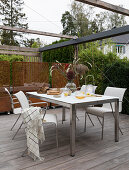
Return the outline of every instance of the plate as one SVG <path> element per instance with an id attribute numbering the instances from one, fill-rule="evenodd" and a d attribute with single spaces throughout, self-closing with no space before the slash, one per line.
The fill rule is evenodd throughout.
<path id="1" fill-rule="evenodd" d="M 83 99 L 87 96 L 74 96 L 78 99 Z"/>

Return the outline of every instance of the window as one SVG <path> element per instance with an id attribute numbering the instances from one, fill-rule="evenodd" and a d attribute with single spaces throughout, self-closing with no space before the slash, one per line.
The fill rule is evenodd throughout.
<path id="1" fill-rule="evenodd" d="M 125 54 L 125 46 L 123 45 L 116 45 L 116 53 L 119 54 Z"/>

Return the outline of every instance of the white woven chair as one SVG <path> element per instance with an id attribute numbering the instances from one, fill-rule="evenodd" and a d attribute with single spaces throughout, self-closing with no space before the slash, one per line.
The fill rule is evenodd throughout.
<path id="1" fill-rule="evenodd" d="M 54 114 L 46 114 L 47 107 L 43 109 L 44 108 L 42 108 L 44 112 L 43 116 L 42 114 L 43 123 L 49 123 L 47 122 L 54 123 L 56 127 L 56 144 L 58 149 L 58 127 L 57 116 Z M 33 104 L 36 104 L 34 103 L 29 104 L 28 100 L 24 93 L 21 91 L 17 92 L 19 93 L 14 94 L 14 95 L 18 100 L 20 104 L 22 109 L 22 114 L 24 111 L 25 110 L 32 107 Z M 46 104 L 48 103 L 44 102 L 42 103 L 46 103 Z"/>
<path id="2" fill-rule="evenodd" d="M 80 90 L 80 91 L 82 91 L 86 93 L 86 90 L 87 90 L 87 85 L 83 85 Z M 94 124 L 89 114 L 88 113 L 84 113 L 87 114 L 88 117 L 92 125 L 94 126 Z M 93 93 L 95 93 L 97 86 L 95 86 L 93 85 Z M 85 121 L 85 127 L 86 127 L 86 121 Z M 83 130 L 86 131 L 86 128 Z M 85 115 L 86 118 L 86 115 Z M 86 119 L 85 119 L 86 120 Z"/>
<path id="3" fill-rule="evenodd" d="M 12 112 L 17 115 L 18 115 L 17 119 L 16 120 L 11 128 L 12 131 L 14 127 L 18 121 L 21 115 L 21 107 L 17 108 L 14 107 L 16 103 L 17 104 L 20 102 L 15 102 L 16 98 L 13 98 L 11 94 L 10 93 L 7 88 L 4 88 L 5 90 L 8 94 L 10 98 L 11 106 Z M 21 128 L 22 124 L 21 124 L 18 129 L 14 135 L 12 139 L 14 139 L 20 128 Z"/>
<path id="4" fill-rule="evenodd" d="M 10 97 L 11 107 L 12 111 L 15 115 L 19 115 L 18 116 L 16 120 L 11 128 L 11 132 L 12 131 L 19 119 L 21 117 L 22 109 L 21 107 L 17 108 L 15 108 L 15 104 L 19 104 L 19 102 L 15 101 L 18 99 L 13 97 L 12 96 L 8 90 L 7 88 L 4 88 L 6 92 L 7 92 Z M 13 140 L 19 131 L 23 124 L 23 121 L 18 128 L 12 139 Z M 41 102 L 31 103 L 31 101 L 29 101 L 29 105 L 42 104 L 47 103 L 45 102 Z"/>
<path id="5" fill-rule="evenodd" d="M 106 103 L 108 104 L 103 104 L 102 107 L 88 107 L 86 108 L 85 119 L 85 124 L 84 131 L 86 131 L 86 115 L 89 114 L 97 116 L 97 117 L 99 121 L 102 126 L 102 132 L 101 139 L 103 139 L 104 122 L 104 114 L 107 113 L 112 113 L 114 117 L 115 107 L 115 103 Z M 119 114 L 122 110 L 122 103 L 124 94 L 126 90 L 126 88 L 121 88 L 111 87 L 107 87 L 104 93 L 105 96 L 110 96 L 119 97 Z M 99 118 L 99 117 L 102 118 L 102 123 Z M 120 133 L 121 132 L 123 134 L 120 128 L 119 126 Z"/>

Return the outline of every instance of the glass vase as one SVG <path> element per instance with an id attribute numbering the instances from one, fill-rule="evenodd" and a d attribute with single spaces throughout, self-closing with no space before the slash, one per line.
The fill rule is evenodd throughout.
<path id="1" fill-rule="evenodd" d="M 76 84 L 73 82 L 68 82 L 65 87 L 69 89 L 73 92 L 77 91 L 76 90 Z"/>

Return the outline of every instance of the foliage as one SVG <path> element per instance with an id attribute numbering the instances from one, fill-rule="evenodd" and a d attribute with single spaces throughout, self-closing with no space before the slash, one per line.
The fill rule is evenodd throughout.
<path id="1" fill-rule="evenodd" d="M 8 0 L 4 1 L 6 0 L 1 0 L 0 7 L 0 15 L 4 16 L 3 17 L 2 21 L 3 23 L 3 25 L 8 26 L 22 28 L 28 28 L 28 24 L 24 22 L 26 21 L 25 13 L 22 12 L 24 1 L 22 0 Z M 1 44 L 8 45 L 15 45 L 15 46 L 19 45 L 19 43 L 17 39 L 16 41 L 16 37 L 23 37 L 23 34 L 11 31 L 5 30 L 3 30 L 1 35 L 2 39 Z"/>
<path id="2" fill-rule="evenodd" d="M 42 46 L 43 45 L 42 41 L 38 38 L 34 39 L 33 38 L 29 39 L 23 40 L 23 45 L 24 43 L 25 47 L 36 48 L 38 48 Z"/>
<path id="3" fill-rule="evenodd" d="M 60 49 L 55 49 L 48 51 L 43 52 L 43 61 L 46 62 L 56 62 L 57 59 L 60 63 L 71 63 L 73 61 L 74 55 L 74 47 L 72 46 L 68 46 L 70 47 L 58 48 Z M 64 39 L 57 41 L 56 41 L 51 44 L 49 45 L 51 45 L 62 42 L 67 41 L 68 40 L 62 40 Z"/>
<path id="4" fill-rule="evenodd" d="M 86 65 L 88 64 L 86 63 L 91 63 L 92 67 L 89 71 L 88 75 L 93 75 L 95 78 L 95 85 L 99 86 L 98 87 L 97 89 L 97 93 L 103 94 L 102 93 L 103 91 L 102 90 L 104 74 L 104 72 L 106 64 L 110 63 L 110 64 L 115 62 L 118 58 L 115 53 L 108 52 L 110 53 L 105 54 L 95 46 L 98 46 L 92 43 L 90 43 L 86 46 L 89 46 L 85 49 L 82 49 L 79 53 L 80 62 Z M 91 83 L 91 80 L 87 80 L 86 84 L 92 83 L 93 85 L 93 79 Z M 81 82 L 81 84 L 85 84 L 85 80 L 84 78 Z"/>
<path id="5" fill-rule="evenodd" d="M 106 20 L 108 24 L 107 25 L 107 29 L 111 29 L 115 27 L 118 27 L 125 26 L 127 23 L 125 19 L 125 16 L 120 14 L 111 12 L 107 12 L 106 14 L 107 16 Z"/>
<path id="6" fill-rule="evenodd" d="M 9 61 L 11 63 L 15 61 L 23 61 L 23 56 L 17 55 L 9 55 L 11 56 L 7 55 L 0 55 L 0 61 Z"/>
<path id="7" fill-rule="evenodd" d="M 84 7 L 81 3 L 73 2 L 71 5 L 71 11 L 66 11 L 62 16 L 61 22 L 63 27 L 63 34 L 74 35 L 81 36 L 79 37 L 87 35 L 90 33 L 88 28 L 89 24 L 89 17 L 91 13 L 91 8 L 87 8 L 86 11 Z"/>
<path id="8" fill-rule="evenodd" d="M 127 90 L 124 97 L 123 108 L 122 113 L 127 114 L 129 114 L 129 106 L 128 108 L 129 102 L 129 89 L 128 91 L 129 83 L 129 60 L 126 58 L 120 59 L 115 53 L 109 52 L 106 54 L 105 54 L 97 48 L 95 44 L 91 43 L 87 45 L 89 47 L 86 49 L 82 49 L 79 53 L 80 61 L 84 63 L 82 64 L 86 64 L 88 62 L 92 63 L 93 66 L 89 71 L 88 75 L 93 75 L 95 79 L 95 85 L 98 85 L 96 93 L 103 94 L 105 89 L 107 86 L 116 87 L 127 88 Z M 93 81 L 88 79 L 86 82 L 86 84 L 93 83 Z M 85 79 L 83 79 L 81 83 L 83 84 L 85 83 Z"/>
<path id="9" fill-rule="evenodd" d="M 75 28 L 74 22 L 74 18 L 73 17 L 70 13 L 71 12 L 67 11 L 63 14 L 62 13 L 62 17 L 61 22 L 63 26 L 63 34 L 66 35 L 66 34 L 69 35 L 77 35 Z"/>
<path id="10" fill-rule="evenodd" d="M 129 84 L 129 60 L 123 59 L 119 60 L 118 60 L 114 63 L 113 64 L 111 63 L 106 66 L 104 72 L 105 72 L 105 76 L 103 82 L 103 87 L 102 85 L 103 90 L 108 86 L 119 87 L 123 88 L 127 88 L 126 92 L 124 96 L 123 105 L 122 113 L 125 114 L 129 114 L 129 106 L 128 108 L 129 102 L 129 88 L 128 90 Z"/>
<path id="11" fill-rule="evenodd" d="M 71 5 L 71 9 L 70 11 L 66 11 L 62 16 L 61 22 L 63 27 L 63 34 L 76 35 L 82 37 L 80 36 L 85 36 L 91 34 L 114 28 L 114 27 L 118 27 L 126 25 L 126 23 L 125 16 L 123 15 L 107 11 L 105 12 L 95 13 L 93 6 L 92 8 L 87 5 L 86 4 L 84 9 L 84 5 L 80 3 L 76 2 L 73 2 Z"/>

